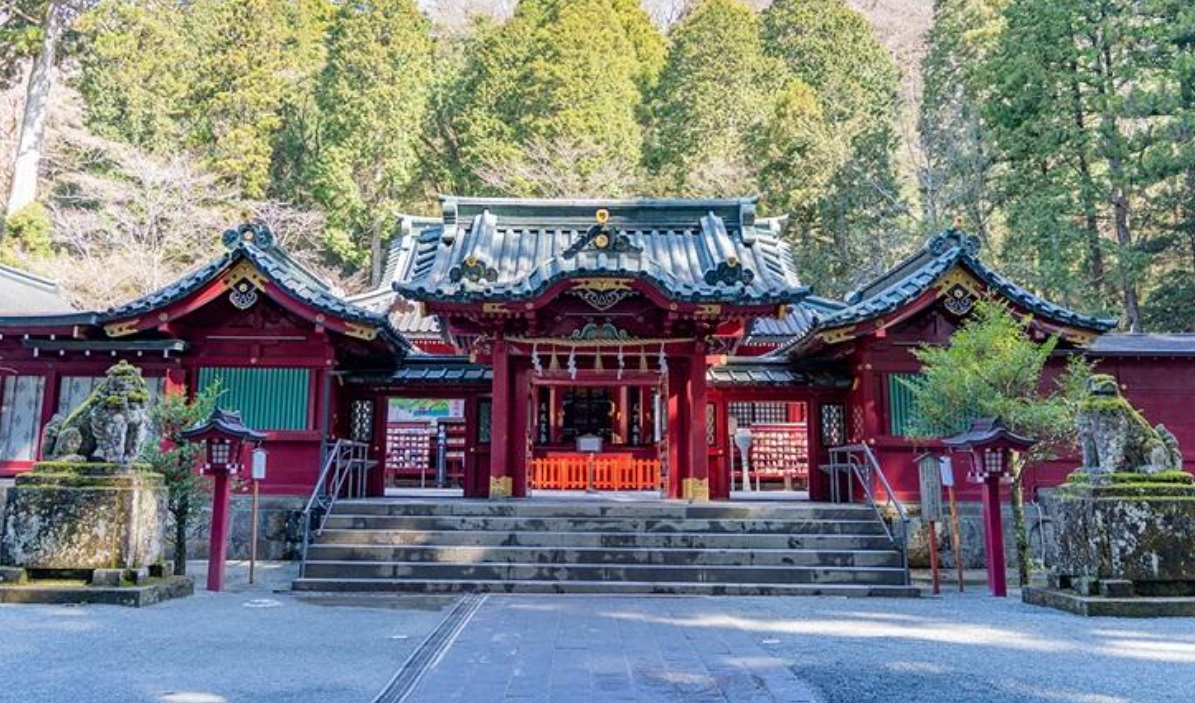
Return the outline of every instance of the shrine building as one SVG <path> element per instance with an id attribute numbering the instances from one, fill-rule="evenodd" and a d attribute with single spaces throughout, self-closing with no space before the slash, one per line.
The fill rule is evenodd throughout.
<path id="1" fill-rule="evenodd" d="M 309 495 L 336 440 L 360 442 L 372 463 L 367 492 L 382 496 L 388 487 L 460 486 L 465 497 L 515 498 L 562 490 L 639 491 L 645 496 L 697 501 L 730 499 L 747 477 L 751 488 L 805 490 L 811 500 L 827 500 L 833 492 L 826 466 L 832 452 L 867 447 L 899 498 L 917 497 L 916 455 L 932 447 L 907 437 L 914 406 L 902 379 L 918 372 L 917 345 L 944 343 L 981 297 L 992 295 L 1026 318 L 1036 338 L 1059 337 L 1054 368 L 1082 353 L 1118 379 L 1126 396 L 1153 422 L 1164 422 L 1195 461 L 1195 419 L 1183 407 L 1195 389 L 1195 336 L 1114 333 L 1115 320 L 1089 316 L 1043 299 L 983 263 L 978 239 L 956 229 L 939 233 L 903 262 L 840 301 L 819 297 L 802 284 L 780 218 L 757 217 L 755 199 L 663 200 L 536 200 L 442 197 L 440 218 L 404 217 L 390 244 L 381 284 L 362 295 L 344 295 L 287 254 L 263 225 L 247 223 L 222 234 L 225 254 L 161 290 L 105 311 L 65 311 L 50 283 L 0 268 L 0 476 L 25 472 L 40 455 L 42 427 L 79 403 L 117 360 L 140 366 L 153 392 L 196 391 L 219 381 L 222 406 L 240 411 L 247 425 L 266 432 L 270 472 L 261 490 L 280 495 Z M 1062 460 L 1030 469 L 1027 489 L 1057 484 L 1074 465 Z M 746 452 L 735 445 L 736 430 L 751 430 Z"/>

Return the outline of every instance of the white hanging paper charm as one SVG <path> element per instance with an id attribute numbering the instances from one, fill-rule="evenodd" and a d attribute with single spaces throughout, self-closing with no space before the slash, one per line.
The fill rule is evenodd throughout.
<path id="1" fill-rule="evenodd" d="M 543 376 L 543 371 L 542 365 L 538 354 L 538 342 L 533 347 L 532 361 L 534 370 L 536 376 Z"/>
<path id="2" fill-rule="evenodd" d="M 665 345 L 661 344 L 658 359 L 659 369 L 661 373 L 666 372 L 668 368 L 664 346 Z"/>
<path id="3" fill-rule="evenodd" d="M 625 367 L 625 361 L 624 357 L 623 348 L 619 345 L 617 354 L 618 368 L 617 377 L 620 381 L 623 376 L 623 371 Z"/>
<path id="4" fill-rule="evenodd" d="M 577 375 L 577 369 L 575 347 L 571 347 L 567 367 L 571 379 L 575 380 Z"/>

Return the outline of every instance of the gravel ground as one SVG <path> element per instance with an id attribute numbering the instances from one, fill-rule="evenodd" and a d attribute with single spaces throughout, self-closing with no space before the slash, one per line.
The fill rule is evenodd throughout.
<path id="1" fill-rule="evenodd" d="M 693 606 L 687 617 L 691 627 L 736 627 L 755 632 L 764 650 L 787 661 L 795 675 L 812 685 L 830 703 L 1188 703 L 1195 700 L 1195 618 L 1156 619 L 1086 618 L 1024 604 L 1016 597 L 996 599 L 977 592 L 916 600 L 756 599 Z"/>
<path id="2" fill-rule="evenodd" d="M 620 685 L 603 688 L 612 654 L 621 654 L 629 671 L 647 665 L 659 680 L 688 682 L 683 674 L 721 678 L 737 666 L 765 674 L 747 699 L 730 693 L 718 700 L 791 701 L 801 683 L 825 703 L 1186 703 L 1195 700 L 1195 619 L 1088 619 L 1022 604 L 1017 598 L 995 599 L 976 592 L 924 599 L 516 597 L 489 597 L 418 691 L 415 700 L 444 701 L 461 694 L 469 682 L 501 685 L 470 703 L 487 703 L 515 695 L 520 701 L 569 700 L 568 690 L 590 679 L 585 700 L 713 700 L 707 687 L 657 687 L 641 695 Z M 228 593 L 208 593 L 139 610 L 110 607 L 0 606 L 0 703 L 71 703 L 78 701 L 181 703 L 369 703 L 455 601 L 445 597 L 302 597 L 270 589 L 287 585 L 294 565 L 271 564 L 261 571 L 264 583 L 247 588 L 241 570 L 233 569 Z M 474 671 L 512 671 L 520 682 L 482 680 Z M 566 686 L 549 691 L 552 670 Z M 643 663 L 636 647 L 660 661 Z M 743 690 L 745 677 L 724 681 Z"/>
<path id="3" fill-rule="evenodd" d="M 293 579 L 293 564 L 259 564 L 261 580 L 255 588 L 246 585 L 243 566 L 230 567 L 228 592 L 217 594 L 197 589 L 195 596 L 137 609 L 108 606 L 0 606 L 0 703 L 142 703 L 337 703 L 370 702 L 439 621 L 452 598 L 299 597 L 270 590 Z M 191 571 L 202 579 L 202 566 Z"/>

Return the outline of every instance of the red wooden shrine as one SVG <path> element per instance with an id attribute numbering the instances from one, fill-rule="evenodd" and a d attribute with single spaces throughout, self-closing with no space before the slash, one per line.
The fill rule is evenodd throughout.
<path id="1" fill-rule="evenodd" d="M 154 392 L 192 392 L 217 379 L 227 391 L 224 401 L 265 434 L 271 469 L 263 492 L 300 495 L 310 493 L 329 439 L 364 440 L 381 468 L 371 473 L 371 492 L 381 494 L 388 485 L 461 485 L 468 496 L 525 496 L 530 491 L 563 489 L 590 484 L 590 457 L 575 451 L 582 434 L 602 437 L 602 454 L 593 458 L 594 488 L 640 490 L 670 498 L 723 499 L 742 486 L 743 456 L 733 442 L 735 428 L 754 428 L 759 435 L 748 456 L 753 487 L 807 489 L 814 500 L 830 497 L 823 465 L 831 447 L 864 443 L 873 449 L 899 498 L 914 499 L 919 486 L 914 456 L 927 449 L 903 435 L 909 407 L 898 377 L 917 372 L 916 344 L 945 342 L 980 296 L 996 296 L 1030 319 L 1034 335 L 1059 335 L 1056 370 L 1070 354 L 1086 354 L 1121 382 L 1124 394 L 1153 422 L 1165 422 L 1195 460 L 1195 421 L 1183 407 L 1195 388 L 1195 339 L 1186 335 L 1130 335 L 1111 332 L 1114 321 L 1087 316 L 1042 300 L 984 265 L 976 240 L 955 229 L 938 235 L 907 260 L 842 301 L 818 298 L 801 286 L 778 219 L 757 218 L 751 200 L 548 201 L 444 198 L 441 218 L 407 218 L 393 240 L 381 285 L 361 295 L 344 296 L 287 256 L 257 224 L 224 233 L 225 255 L 162 290 L 108 311 L 34 314 L 0 303 L 0 476 L 25 471 L 40 454 L 41 427 L 82 399 L 108 366 L 122 358 L 142 368 Z M 1074 464 L 1063 459 L 1028 469 L 1027 490 L 1057 484 Z M 978 489 L 960 483 L 963 499 L 978 500 Z"/>

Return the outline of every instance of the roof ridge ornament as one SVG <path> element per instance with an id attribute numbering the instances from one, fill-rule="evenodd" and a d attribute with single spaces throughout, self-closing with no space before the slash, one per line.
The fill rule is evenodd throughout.
<path id="1" fill-rule="evenodd" d="M 745 287 L 751 284 L 755 276 L 754 272 L 741 264 L 737 257 L 731 256 L 705 273 L 704 278 L 708 285 L 728 285 L 741 284 Z"/>
<path id="2" fill-rule="evenodd" d="M 927 244 L 927 248 L 932 255 L 939 256 L 944 254 L 952 248 L 959 248 L 965 254 L 972 256 L 977 256 L 982 247 L 982 243 L 978 237 L 971 235 L 956 227 L 951 228 L 931 237 Z"/>
<path id="3" fill-rule="evenodd" d="M 498 273 L 494 268 L 488 266 L 475 255 L 469 255 L 460 266 L 452 268 L 449 274 L 450 280 L 455 283 L 461 281 L 462 279 L 479 283 L 483 281 L 492 282 L 497 281 Z"/>
<path id="4" fill-rule="evenodd" d="M 620 229 L 608 226 L 610 214 L 606 208 L 600 208 L 595 213 L 596 224 L 589 227 L 583 236 L 567 248 L 562 254 L 563 259 L 571 259 L 584 250 L 592 250 L 616 253 L 642 253 L 642 248 L 635 245 L 628 236 L 622 233 Z"/>
<path id="5" fill-rule="evenodd" d="M 276 239 L 270 228 L 261 221 L 250 220 L 227 230 L 222 235 L 221 240 L 226 249 L 233 250 L 246 243 L 251 243 L 263 250 L 273 248 Z"/>

